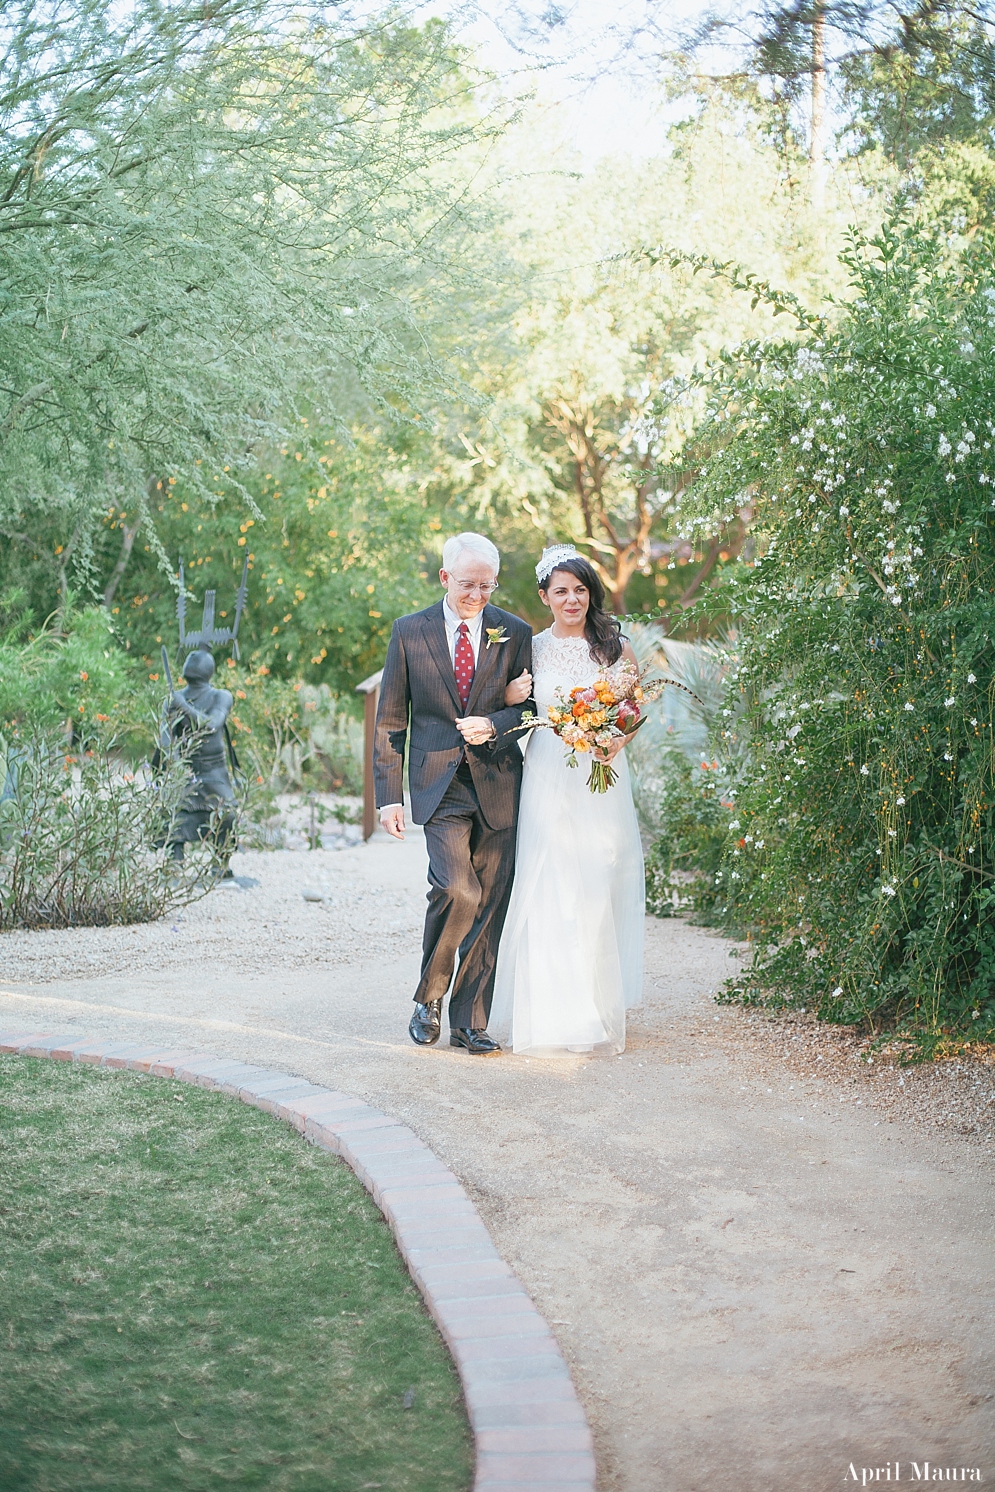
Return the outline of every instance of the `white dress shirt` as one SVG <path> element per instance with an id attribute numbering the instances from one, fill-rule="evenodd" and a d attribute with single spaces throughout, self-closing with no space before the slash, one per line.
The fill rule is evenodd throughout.
<path id="1" fill-rule="evenodd" d="M 475 669 L 478 662 L 483 620 L 483 608 L 475 617 L 467 619 L 461 618 L 451 609 L 447 595 L 443 600 L 443 616 L 446 629 L 450 658 L 455 669 L 455 652 L 459 627 L 465 620 L 468 630 L 469 641 L 473 652 Z M 390 808 L 401 807 L 400 803 L 383 806 L 380 812 L 384 813 Z"/>
<path id="2" fill-rule="evenodd" d="M 443 600 L 443 614 L 446 630 L 450 656 L 455 668 L 455 652 L 459 627 L 465 621 L 469 635 L 469 640 L 473 653 L 475 668 L 478 661 L 483 618 L 483 608 L 475 617 L 467 619 L 460 618 L 451 608 L 447 596 Z"/>

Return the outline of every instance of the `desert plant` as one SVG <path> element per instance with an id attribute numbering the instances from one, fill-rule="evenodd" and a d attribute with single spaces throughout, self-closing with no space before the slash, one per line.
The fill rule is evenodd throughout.
<path id="1" fill-rule="evenodd" d="M 736 655 L 729 643 L 688 643 L 663 636 L 660 627 L 632 622 L 625 627 L 643 670 L 660 671 L 686 685 L 696 697 L 668 688 L 627 750 L 637 808 L 649 846 L 646 858 L 647 911 L 662 917 L 686 913 L 703 922 L 714 922 L 723 897 L 716 882 L 743 762 L 742 735 L 740 729 L 721 729 L 728 720 L 727 679 Z"/>
<path id="2" fill-rule="evenodd" d="M 0 729 L 22 728 L 44 732 L 61 724 L 68 740 L 77 744 L 93 735 L 115 734 L 117 750 L 137 762 L 148 751 L 149 713 L 159 694 L 141 663 L 121 646 L 110 616 L 98 606 L 67 610 L 61 630 L 49 624 L 35 630 L 17 615 L 16 594 L 0 609 Z"/>
<path id="3" fill-rule="evenodd" d="M 739 999 L 813 1006 L 824 1017 L 906 1037 L 923 1051 L 995 1036 L 995 893 L 992 590 L 995 573 L 995 257 L 984 241 L 954 255 L 949 242 L 896 220 L 872 242 L 855 238 L 846 257 L 853 281 L 853 303 L 839 309 L 835 326 L 798 313 L 802 340 L 752 346 L 714 371 L 708 418 L 698 433 L 702 472 L 687 500 L 687 526 L 708 528 L 749 495 L 757 516 L 758 562 L 742 568 L 738 585 L 743 660 L 729 690 L 747 709 L 751 762 L 720 870 L 729 919 L 752 928 L 756 957 L 737 989 Z"/>
<path id="4" fill-rule="evenodd" d="M 163 847 L 187 786 L 188 770 L 181 755 L 167 761 L 155 775 L 146 769 L 130 770 L 115 749 L 115 740 L 91 741 L 84 751 L 68 751 L 62 731 L 51 730 L 0 737 L 0 930 L 118 924 L 155 920 L 173 907 L 195 900 L 215 883 L 220 869 L 210 838 L 181 864 L 173 861 Z"/>
<path id="5" fill-rule="evenodd" d="M 234 671 L 223 681 L 235 694 L 231 723 L 235 744 L 253 791 L 271 795 L 278 792 L 329 789 L 350 794 L 361 793 L 363 777 L 363 727 L 326 685 L 316 686 L 274 679 L 266 671 Z"/>

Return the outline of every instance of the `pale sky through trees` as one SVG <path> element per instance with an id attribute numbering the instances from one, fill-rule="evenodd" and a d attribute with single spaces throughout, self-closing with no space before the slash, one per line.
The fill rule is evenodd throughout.
<path id="1" fill-rule="evenodd" d="M 664 151 L 668 127 L 687 113 L 687 105 L 665 98 L 663 55 L 684 50 L 691 35 L 708 15 L 724 17 L 729 27 L 695 54 L 702 73 L 720 75 L 741 67 L 758 24 L 754 7 L 735 4 L 733 0 L 512 0 L 430 0 L 412 8 L 419 20 L 435 14 L 455 20 L 460 37 L 473 46 L 482 65 L 496 74 L 510 92 L 533 92 L 547 112 L 551 155 L 563 146 L 575 149 L 591 166 L 606 155 L 645 159 Z M 838 123 L 831 83 L 827 100 L 829 156 L 833 155 L 832 138 Z M 827 51 L 830 64 L 843 39 L 830 27 L 827 33 Z"/>
<path id="2" fill-rule="evenodd" d="M 589 162 L 607 155 L 652 156 L 663 148 L 667 127 L 682 111 L 663 100 L 657 56 L 704 7 L 695 0 L 581 0 L 560 4 L 529 0 L 511 6 L 499 0 L 481 0 L 473 6 L 456 6 L 437 0 L 424 13 L 459 16 L 459 34 L 475 47 L 480 62 L 499 76 L 510 90 L 535 91 L 539 100 L 547 106 L 551 152 L 563 145 L 572 146 Z"/>

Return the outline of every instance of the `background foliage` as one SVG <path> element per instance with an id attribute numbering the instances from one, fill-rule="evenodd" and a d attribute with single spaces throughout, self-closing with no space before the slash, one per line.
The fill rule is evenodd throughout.
<path id="1" fill-rule="evenodd" d="M 152 509 L 177 476 L 209 507 L 228 498 L 261 517 L 247 478 L 308 408 L 347 433 L 357 413 L 379 412 L 415 422 L 460 380 L 447 352 L 453 330 L 437 328 L 439 308 L 462 284 L 474 211 L 452 162 L 461 150 L 485 140 L 489 129 L 442 24 L 411 30 L 389 15 L 372 29 L 340 6 L 284 6 L 271 0 L 225 0 L 215 5 L 87 0 L 77 6 L 19 0 L 0 19 L 0 227 L 5 249 L 0 277 L 0 532 L 8 543 L 3 581 L 26 584 L 42 616 L 64 607 L 73 582 L 111 605 L 136 539 L 163 563 L 166 555 Z M 108 520 L 119 544 L 111 566 L 96 540 Z"/>
<path id="2" fill-rule="evenodd" d="M 756 505 L 757 561 L 739 577 L 740 663 L 731 687 L 744 705 L 751 753 L 719 875 L 728 922 L 752 930 L 757 945 L 744 996 L 814 1006 L 827 1018 L 893 1028 L 934 1046 L 948 1039 L 989 1039 L 995 1027 L 995 946 L 992 941 L 993 680 L 990 599 L 993 578 L 995 265 L 985 239 L 953 257 L 947 241 L 897 220 L 872 241 L 855 238 L 844 258 L 852 275 L 853 301 L 803 342 L 760 345 L 714 370 L 707 418 L 695 436 L 704 464 L 686 509 L 690 522 L 711 529 L 747 489 Z"/>

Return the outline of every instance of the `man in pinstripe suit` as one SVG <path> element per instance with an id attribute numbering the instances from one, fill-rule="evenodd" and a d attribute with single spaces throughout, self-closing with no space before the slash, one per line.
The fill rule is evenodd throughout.
<path id="1" fill-rule="evenodd" d="M 505 690 L 514 679 L 530 684 L 532 631 L 524 621 L 488 603 L 497 582 L 500 554 L 481 534 L 465 533 L 445 542 L 440 579 L 447 592 L 441 603 L 395 621 L 382 678 L 375 739 L 375 785 L 382 826 L 397 839 L 404 837 L 403 766 L 407 746 L 412 819 L 424 825 L 429 857 L 429 888 L 421 973 L 409 1033 L 417 1045 L 433 1045 L 440 1037 L 442 1002 L 452 981 L 449 1010 L 450 1044 L 475 1055 L 494 1055 L 501 1050 L 487 1033 L 497 953 L 512 884 L 522 760 L 517 729 L 532 700 L 506 707 Z"/>

